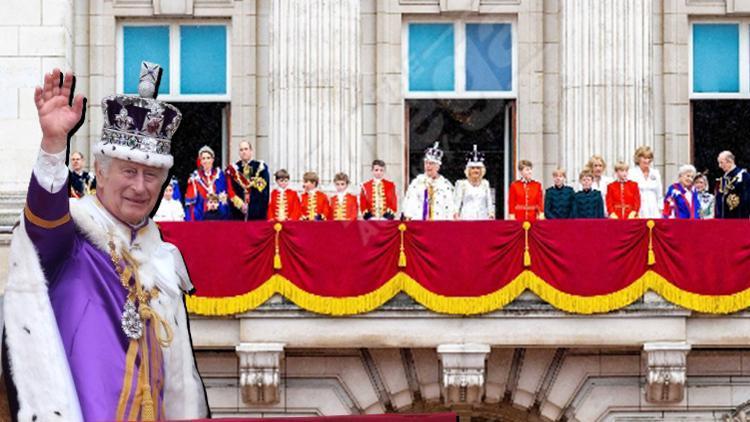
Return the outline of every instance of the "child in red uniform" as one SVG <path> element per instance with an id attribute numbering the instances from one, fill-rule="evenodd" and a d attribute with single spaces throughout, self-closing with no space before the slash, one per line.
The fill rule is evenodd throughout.
<path id="1" fill-rule="evenodd" d="M 304 191 L 301 196 L 301 209 L 302 211 L 301 220 L 313 221 L 328 220 L 332 219 L 330 204 L 327 196 L 322 192 L 318 190 L 318 186 L 319 180 L 318 175 L 314 172 L 306 172 L 303 176 L 303 185 Z"/>
<path id="2" fill-rule="evenodd" d="M 640 194 L 638 185 L 636 182 L 628 180 L 628 165 L 621 161 L 615 165 L 615 169 L 617 180 L 608 184 L 606 197 L 607 209 L 610 218 L 617 219 L 627 219 L 638 218 L 638 214 L 640 209 Z"/>
<path id="3" fill-rule="evenodd" d="M 347 174 L 343 173 L 337 173 L 334 178 L 334 182 L 337 193 L 331 197 L 332 216 L 334 221 L 353 221 L 357 219 L 358 215 L 357 199 L 356 196 L 346 191 L 349 186 L 349 178 Z"/>
<path id="4" fill-rule="evenodd" d="M 533 221 L 544 218 L 543 193 L 542 186 L 539 182 L 532 180 L 533 164 L 527 160 L 519 160 L 518 169 L 522 177 L 510 184 L 508 195 L 508 207 L 509 219 L 523 221 Z"/>
<path id="5" fill-rule="evenodd" d="M 301 207 L 299 197 L 297 193 L 291 189 L 287 189 L 289 182 L 289 173 L 284 169 L 279 169 L 274 175 L 277 186 L 272 192 L 267 213 L 268 220 L 282 221 L 289 220 L 299 220 L 301 215 Z"/>
<path id="6" fill-rule="evenodd" d="M 377 159 L 373 161 L 371 168 L 373 178 L 363 184 L 360 193 L 360 209 L 365 220 L 380 220 L 384 219 L 391 220 L 395 218 L 397 207 L 397 197 L 394 183 L 384 178 L 385 172 L 385 162 L 381 160 Z"/>

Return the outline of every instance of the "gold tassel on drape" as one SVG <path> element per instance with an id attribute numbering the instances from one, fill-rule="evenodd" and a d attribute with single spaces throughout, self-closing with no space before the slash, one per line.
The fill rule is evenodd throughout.
<path id="1" fill-rule="evenodd" d="M 404 246 L 404 233 L 407 227 L 404 223 L 400 223 L 398 227 L 400 234 L 400 250 L 399 254 L 398 267 L 405 268 L 407 264 L 407 261 Z"/>
<path id="2" fill-rule="evenodd" d="M 531 267 L 531 256 L 529 250 L 529 241 L 528 236 L 531 225 L 530 221 L 524 221 L 522 226 L 524 230 L 525 241 L 524 252 L 524 267 Z"/>
<path id="3" fill-rule="evenodd" d="M 274 223 L 275 237 L 275 248 L 274 261 L 273 265 L 275 270 L 280 270 L 282 267 L 281 259 L 279 249 L 279 239 L 280 233 L 282 229 L 282 225 L 279 223 Z"/>
<path id="4" fill-rule="evenodd" d="M 655 264 L 655 254 L 653 248 L 653 229 L 655 226 L 654 220 L 647 220 L 647 226 L 649 230 L 648 256 L 647 263 L 650 267 Z"/>

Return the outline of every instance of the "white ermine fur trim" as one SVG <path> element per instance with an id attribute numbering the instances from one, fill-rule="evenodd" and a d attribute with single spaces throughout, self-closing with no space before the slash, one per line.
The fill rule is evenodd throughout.
<path id="1" fill-rule="evenodd" d="M 47 290 L 47 283 L 35 249 L 25 229 L 23 215 L 19 226 L 15 231 L 11 242 L 10 267 L 4 302 L 5 329 L 10 370 L 17 392 L 19 406 L 18 421 L 48 421 L 52 420 L 81 421 L 82 417 L 74 384 Z"/>

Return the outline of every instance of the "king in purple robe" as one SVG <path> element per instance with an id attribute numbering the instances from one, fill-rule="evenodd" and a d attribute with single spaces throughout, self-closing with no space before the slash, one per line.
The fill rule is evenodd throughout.
<path id="1" fill-rule="evenodd" d="M 3 365 L 13 377 L 7 384 L 13 420 L 52 420 L 69 421 L 194 419 L 208 416 L 205 390 L 195 364 L 183 295 L 193 289 L 184 263 L 177 247 L 162 241 L 157 226 L 148 216 L 155 207 L 173 161 L 170 151 L 171 139 L 180 122 L 181 114 L 174 106 L 154 100 L 160 72 L 157 65 L 143 63 L 138 96 L 109 96 L 102 101 L 104 124 L 101 140 L 93 147 L 98 188 L 95 196 L 68 200 L 68 172 L 64 161 L 68 140 L 84 117 L 85 100 L 81 95 L 73 96 L 73 75 L 56 70 L 44 76 L 44 86 L 36 89 L 35 98 L 42 135 L 41 149 L 31 177 L 25 210 L 11 244 L 11 265 L 5 297 L 5 333 Z"/>

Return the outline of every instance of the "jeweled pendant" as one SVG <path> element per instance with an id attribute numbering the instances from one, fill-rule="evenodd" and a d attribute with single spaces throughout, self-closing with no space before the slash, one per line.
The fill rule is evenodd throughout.
<path id="1" fill-rule="evenodd" d="M 143 323 L 134 303 L 132 300 L 127 300 L 124 306 L 121 319 L 121 327 L 128 338 L 135 340 L 140 339 L 143 333 Z"/>

